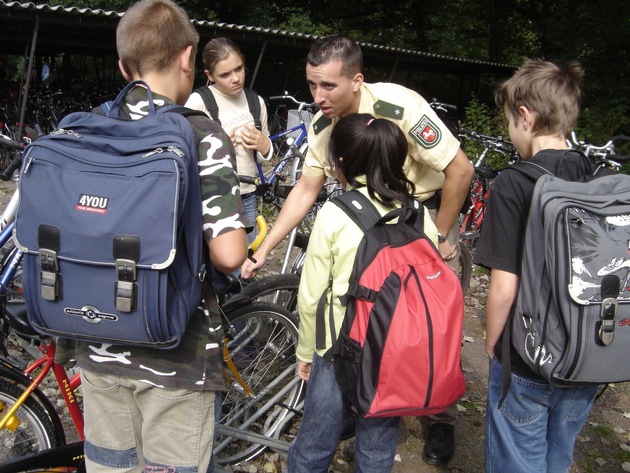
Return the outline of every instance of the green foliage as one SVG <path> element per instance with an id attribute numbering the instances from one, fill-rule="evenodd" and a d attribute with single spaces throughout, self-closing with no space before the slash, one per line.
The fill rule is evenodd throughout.
<path id="1" fill-rule="evenodd" d="M 346 32 L 359 41 L 430 52 L 436 54 L 519 65 L 525 57 L 549 59 L 560 63 L 577 59 L 585 69 L 583 113 L 577 128 L 590 140 L 603 143 L 614 134 L 630 134 L 630 22 L 619 0 L 560 0 L 553 2 L 538 0 L 454 0 L 447 2 L 439 0 L 373 0 L 367 4 L 362 0 L 274 0 L 267 2 L 252 0 L 176 0 L 194 18 L 222 22 L 281 29 L 323 36 L 334 32 Z M 123 11 L 135 0 L 49 0 L 49 4 Z"/>
<path id="2" fill-rule="evenodd" d="M 47 3 L 51 5 L 61 5 L 67 7 L 89 8 L 94 9 L 102 9 L 108 11 L 112 11 L 123 12 L 136 1 L 134 0 L 70 0 L 72 1 L 64 0 L 49 0 Z"/>
<path id="3" fill-rule="evenodd" d="M 465 109 L 465 120 L 463 124 L 464 129 L 477 132 L 479 134 L 495 137 L 503 137 L 507 142 L 509 139 L 507 125 L 502 113 L 495 108 L 490 108 L 487 104 L 479 102 L 474 96 Z M 474 162 L 483 151 L 485 147 L 481 142 L 462 137 L 462 147 L 470 159 Z M 508 165 L 509 157 L 495 151 L 489 151 L 485 159 L 485 165 L 493 169 L 500 169 Z"/>
<path id="4" fill-rule="evenodd" d="M 627 113 L 627 107 L 621 103 L 616 103 L 612 104 L 595 104 L 583 110 L 575 130 L 586 142 L 602 145 L 606 143 L 613 135 L 622 134 L 622 130 L 626 130 L 630 129 L 630 117 Z"/>

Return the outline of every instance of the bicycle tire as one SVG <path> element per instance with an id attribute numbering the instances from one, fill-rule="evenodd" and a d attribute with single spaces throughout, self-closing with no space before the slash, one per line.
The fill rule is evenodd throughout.
<path id="1" fill-rule="evenodd" d="M 17 412 L 15 425 L 10 428 L 5 428 L 0 431 L 0 464 L 11 460 L 65 444 L 65 439 L 59 433 L 55 426 L 53 419 L 55 419 L 60 423 L 58 416 L 51 406 L 45 407 L 42 403 L 38 402 L 34 396 L 30 396 Z M 19 397 L 25 391 L 19 381 L 12 379 L 10 375 L 4 373 L 0 380 L 0 414 L 4 413 Z"/>
<path id="2" fill-rule="evenodd" d="M 227 379 L 223 403 L 221 424 L 249 433 L 279 440 L 281 435 L 288 431 L 295 417 L 296 409 L 303 395 L 304 383 L 295 376 L 295 354 L 298 332 L 295 316 L 282 307 L 264 302 L 256 302 L 227 315 L 229 322 L 226 332 L 230 354 L 242 377 L 253 393 L 248 395 L 241 384 L 233 379 Z M 233 464 L 254 458 L 268 447 L 253 440 L 242 440 L 218 433 L 213 454 L 219 464 Z"/>
<path id="3" fill-rule="evenodd" d="M 236 297 L 235 304 L 241 298 L 246 298 L 254 302 L 267 302 L 279 305 L 284 309 L 292 313 L 296 313 L 297 309 L 297 296 L 300 279 L 300 275 L 293 273 L 287 273 L 285 274 L 276 274 L 257 279 L 249 283 Z M 229 311 L 229 302 L 227 305 Z"/>
<path id="4" fill-rule="evenodd" d="M 58 473 L 62 472 L 85 473 L 84 448 L 82 441 L 72 443 L 58 446 L 7 462 L 0 463 L 0 473 L 23 473 L 27 472 L 32 473 Z"/>
<path id="5" fill-rule="evenodd" d="M 466 296 L 472 274 L 472 258 L 470 250 L 462 243 L 460 245 L 458 271 L 457 271 L 459 280 L 461 285 L 464 297 Z"/>

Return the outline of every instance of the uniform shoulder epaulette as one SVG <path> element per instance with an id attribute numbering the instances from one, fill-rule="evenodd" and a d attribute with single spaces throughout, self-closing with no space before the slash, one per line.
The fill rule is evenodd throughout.
<path id="1" fill-rule="evenodd" d="M 333 119 L 327 118 L 323 115 L 313 123 L 313 129 L 316 136 L 318 134 L 326 128 L 331 125 Z"/>
<path id="2" fill-rule="evenodd" d="M 404 107 L 399 106 L 395 104 L 389 103 L 382 100 L 378 100 L 373 106 L 374 112 L 377 115 L 392 119 L 402 119 L 404 114 Z"/>

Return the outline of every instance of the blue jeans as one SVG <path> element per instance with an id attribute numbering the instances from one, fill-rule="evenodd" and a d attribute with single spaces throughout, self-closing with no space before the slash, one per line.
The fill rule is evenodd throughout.
<path id="1" fill-rule="evenodd" d="M 256 237 L 257 230 L 256 227 L 257 205 L 257 198 L 255 192 L 251 192 L 253 193 L 243 194 L 242 198 L 245 208 L 246 214 L 252 225 L 254 225 L 254 228 L 251 232 L 247 234 L 248 244 L 252 243 Z"/>
<path id="2" fill-rule="evenodd" d="M 287 473 L 327 473 L 343 429 L 345 414 L 350 407 L 343 399 L 340 387 L 336 379 L 332 363 L 325 360 L 315 354 L 305 399 L 304 413 L 298 433 L 288 452 Z M 385 418 L 357 418 L 355 434 L 356 438 L 355 451 L 356 471 L 363 473 L 388 473 L 392 470 L 398 437 L 399 416 Z"/>
<path id="3" fill-rule="evenodd" d="M 487 404 L 485 426 L 485 473 L 505 473 L 536 472 L 559 473 L 568 472 L 573 460 L 574 443 L 588 415 L 597 391 L 597 386 L 562 388 L 555 388 L 544 382 L 525 378 L 512 373 L 509 391 L 502 406 L 498 408 L 501 392 L 501 363 L 494 358 L 489 364 L 489 374 Z"/>

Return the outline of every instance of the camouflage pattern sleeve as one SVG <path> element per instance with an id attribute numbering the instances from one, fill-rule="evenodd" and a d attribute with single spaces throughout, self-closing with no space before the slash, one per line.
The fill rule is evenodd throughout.
<path id="1" fill-rule="evenodd" d="M 240 197 L 239 182 L 237 172 L 235 151 L 230 139 L 220 126 L 209 118 L 198 116 L 193 116 L 188 118 L 198 141 L 199 171 L 202 195 L 204 236 L 207 242 L 223 233 L 244 227 L 248 232 L 252 227 L 252 223 L 247 219 L 243 202 Z"/>

